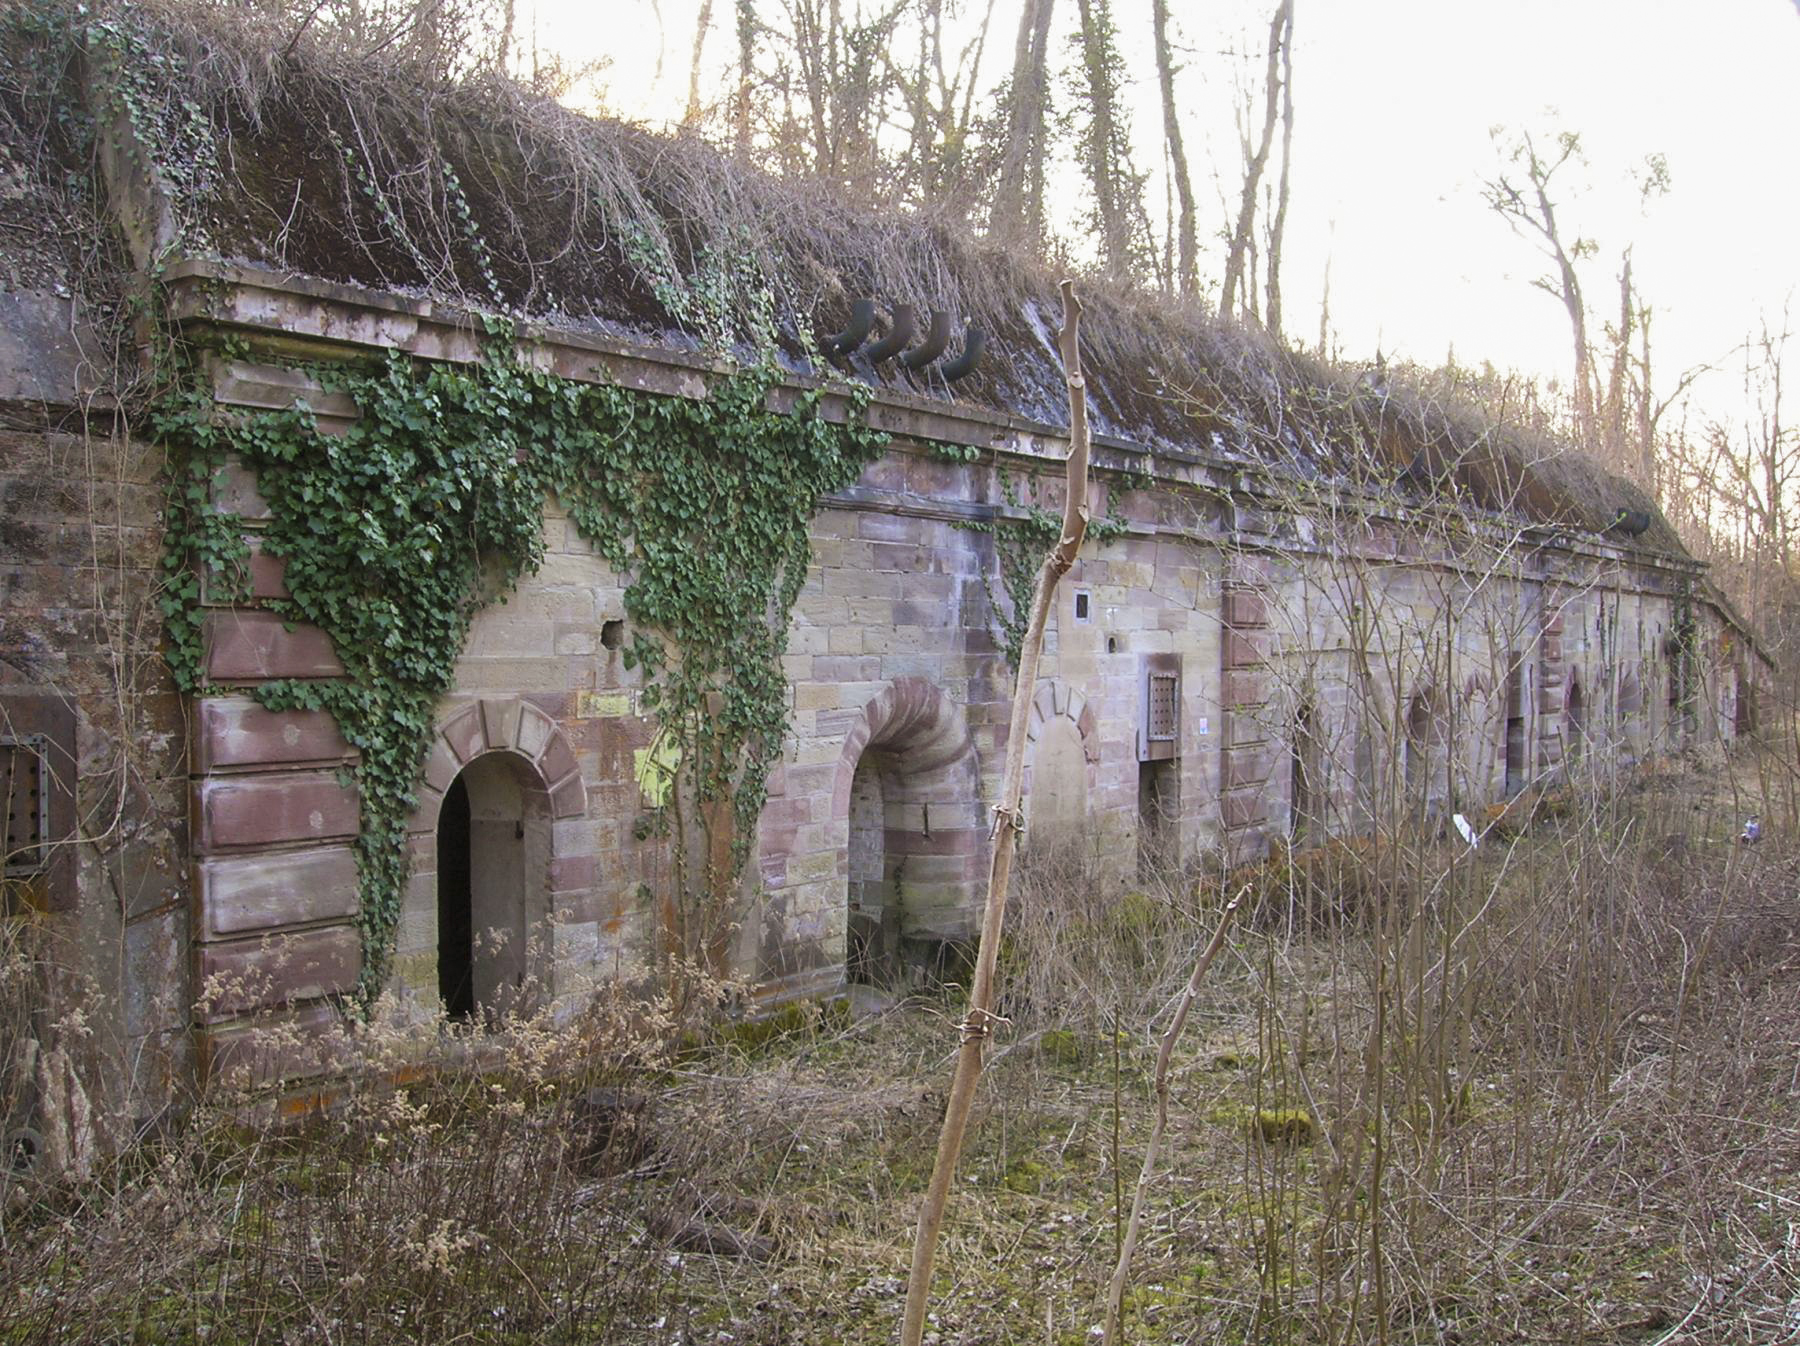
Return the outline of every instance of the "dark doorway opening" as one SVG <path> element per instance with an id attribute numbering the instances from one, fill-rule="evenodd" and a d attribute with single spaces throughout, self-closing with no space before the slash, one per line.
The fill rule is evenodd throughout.
<path id="1" fill-rule="evenodd" d="M 1180 803 L 1179 786 L 1179 759 L 1140 761 L 1139 773 L 1138 873 L 1142 882 L 1168 873 L 1178 860 Z"/>
<path id="2" fill-rule="evenodd" d="M 1515 653 L 1510 657 L 1506 684 L 1503 753 L 1503 794 L 1507 799 L 1523 791 L 1525 783 L 1527 744 L 1524 710 L 1524 669 L 1520 657 Z"/>
<path id="3" fill-rule="evenodd" d="M 901 893 L 903 857 L 890 855 L 887 837 L 889 797 L 899 809 L 900 785 L 895 761 L 888 753 L 871 749 L 864 752 L 854 771 L 850 817 L 848 911 L 846 978 L 855 984 L 886 985 L 900 981 Z"/>
<path id="4" fill-rule="evenodd" d="M 1579 678 L 1572 673 L 1566 703 L 1567 757 L 1571 767 L 1577 765 L 1583 758 L 1587 736 L 1585 699 Z"/>
<path id="5" fill-rule="evenodd" d="M 465 779 L 459 774 L 446 793 L 440 814 L 438 830 L 438 990 L 447 1016 L 454 1020 L 468 1020 L 474 1013 L 472 889 L 471 884 L 471 808 Z"/>

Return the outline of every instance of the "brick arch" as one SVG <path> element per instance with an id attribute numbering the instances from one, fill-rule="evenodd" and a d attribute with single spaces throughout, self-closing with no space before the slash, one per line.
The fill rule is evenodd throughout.
<path id="1" fill-rule="evenodd" d="M 982 799 L 979 763 L 964 708 L 923 677 L 900 676 L 863 706 L 846 734 L 835 770 L 828 843 L 836 853 L 848 920 L 852 797 L 858 768 L 872 751 L 883 754 L 883 857 L 886 864 L 901 861 L 899 937 L 914 949 L 963 942 L 973 937 L 988 868 L 990 832 Z"/>
<path id="2" fill-rule="evenodd" d="M 540 708 L 520 698 L 484 698 L 455 706 L 439 720 L 427 757 L 418 804 L 408 823 L 411 834 L 431 833 L 435 829 L 444 794 L 457 775 L 475 758 L 489 752 L 506 752 L 523 759 L 521 765 L 536 777 L 535 785 L 547 795 L 550 816 L 560 819 L 584 816 L 587 810 L 586 788 L 570 744 L 554 720 Z"/>
<path id="3" fill-rule="evenodd" d="M 396 983 L 430 1003 L 435 1000 L 438 945 L 438 827 L 446 790 L 472 766 L 471 790 L 489 766 L 504 765 L 516 781 L 524 806 L 519 822 L 527 835 L 519 895 L 526 939 L 553 914 L 572 858 L 562 855 L 554 822 L 587 814 L 586 788 L 570 743 L 552 718 L 537 706 L 517 696 L 464 701 L 450 705 L 439 721 L 428 754 L 417 806 L 409 820 L 414 862 L 396 941 Z M 554 969 L 534 963 L 529 971 L 550 991 Z"/>
<path id="4" fill-rule="evenodd" d="M 1071 729 L 1079 742 L 1085 766 L 1084 797 L 1087 802 L 1087 821 L 1093 817 L 1092 802 L 1098 789 L 1099 748 L 1096 713 L 1083 692 L 1058 679 L 1040 680 L 1031 704 L 1026 731 L 1027 745 L 1023 784 L 1023 795 L 1028 839 L 1030 834 L 1035 767 L 1040 743 L 1057 728 Z"/>

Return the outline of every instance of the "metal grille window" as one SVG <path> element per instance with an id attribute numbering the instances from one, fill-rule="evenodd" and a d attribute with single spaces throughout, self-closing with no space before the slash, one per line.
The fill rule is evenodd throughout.
<path id="1" fill-rule="evenodd" d="M 40 736 L 0 738 L 0 796 L 5 803 L 3 845 L 5 877 L 31 876 L 44 868 L 48 825 L 48 795 L 45 774 L 45 744 Z"/>
<path id="2" fill-rule="evenodd" d="M 1146 729 L 1148 739 L 1152 741 L 1170 741 L 1176 738 L 1178 727 L 1178 674 L 1150 673 L 1148 682 Z"/>

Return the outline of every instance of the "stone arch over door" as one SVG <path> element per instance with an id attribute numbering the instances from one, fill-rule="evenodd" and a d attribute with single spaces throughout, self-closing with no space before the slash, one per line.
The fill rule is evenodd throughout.
<path id="1" fill-rule="evenodd" d="M 1027 743 L 1023 790 L 1026 846 L 1039 848 L 1064 840 L 1080 839 L 1093 822 L 1091 802 L 1097 791 L 1098 748 L 1095 713 L 1082 692 L 1063 681 L 1041 680 L 1033 699 L 1027 725 Z"/>
<path id="2" fill-rule="evenodd" d="M 847 975 L 854 980 L 879 981 L 941 971 L 975 935 L 988 865 L 989 839 L 976 752 L 963 708 L 923 677 L 900 676 L 864 706 L 847 733 L 834 776 L 831 830 L 844 889 Z"/>
<path id="3" fill-rule="evenodd" d="M 559 872 L 572 869 L 556 824 L 587 814 L 586 788 L 567 739 L 548 713 L 521 698 L 490 698 L 456 705 L 440 721 L 429 751 L 418 806 L 409 822 L 413 868 L 396 935 L 395 982 L 416 1001 L 459 1017 L 472 1018 L 549 1000 L 557 980 L 551 957 Z"/>

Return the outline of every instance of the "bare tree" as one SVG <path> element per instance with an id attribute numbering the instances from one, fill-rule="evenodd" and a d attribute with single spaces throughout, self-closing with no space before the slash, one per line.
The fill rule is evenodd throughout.
<path id="1" fill-rule="evenodd" d="M 760 27 L 755 8 L 755 0 L 737 0 L 738 82 L 733 120 L 733 146 L 735 157 L 741 162 L 748 160 L 751 146 L 751 110 L 757 43 Z"/>
<path id="2" fill-rule="evenodd" d="M 1169 166 L 1169 178 L 1178 203 L 1176 219 L 1177 254 L 1173 270 L 1176 289 L 1184 296 L 1195 296 L 1199 291 L 1195 199 L 1182 137 L 1174 88 L 1175 65 L 1172 61 L 1167 0 L 1152 0 L 1155 56 L 1163 111 L 1164 136 Z"/>
<path id="3" fill-rule="evenodd" d="M 1563 223 L 1558 218 L 1557 177 L 1569 164 L 1584 165 L 1579 133 L 1563 131 L 1556 134 L 1554 150 L 1541 155 L 1531 134 L 1523 130 L 1509 140 L 1501 127 L 1492 132 L 1503 162 L 1500 171 L 1482 184 L 1487 204 L 1518 233 L 1534 241 L 1552 265 L 1549 274 L 1533 278 L 1532 284 L 1560 300 L 1569 319 L 1573 352 L 1573 403 L 1576 434 L 1584 442 L 1591 441 L 1595 418 L 1595 378 L 1587 324 L 1587 311 L 1576 263 L 1596 253 L 1595 241 L 1578 235 L 1568 237 Z"/>
<path id="4" fill-rule="evenodd" d="M 1254 267 L 1249 272 L 1251 284 L 1245 285 L 1246 268 L 1255 247 L 1254 226 L 1259 193 L 1280 116 L 1283 60 L 1282 52 L 1292 32 L 1292 0 L 1279 0 L 1270 23 L 1264 90 L 1264 112 L 1260 133 L 1253 139 L 1247 127 L 1242 141 L 1246 172 L 1236 220 L 1229 242 L 1220 303 L 1221 313 L 1235 313 L 1241 300 L 1248 308 L 1254 305 Z"/>
<path id="5" fill-rule="evenodd" d="M 1076 98 L 1086 113 L 1078 142 L 1095 203 L 1092 220 L 1100 239 L 1102 268 L 1107 276 L 1117 281 L 1131 278 L 1140 253 L 1136 237 L 1136 222 L 1142 211 L 1143 177 L 1132 169 L 1128 115 L 1121 99 L 1127 76 L 1108 0 L 1077 0 L 1081 28 L 1076 40 L 1080 59 Z"/>
<path id="6" fill-rule="evenodd" d="M 1006 129 L 989 222 L 989 233 L 1038 240 L 1043 234 L 1043 185 L 1048 136 L 1049 89 L 1048 82 L 1048 40 L 1054 0 L 1025 0 L 1021 13 L 1013 69 L 1005 95 Z"/>
<path id="7" fill-rule="evenodd" d="M 700 95 L 700 81 L 704 43 L 712 23 L 713 0 L 702 0 L 696 23 L 691 55 L 688 99 L 683 121 L 684 128 L 691 129 L 696 128 L 701 120 L 702 110 Z"/>
<path id="8" fill-rule="evenodd" d="M 1079 343 L 1080 304 L 1072 280 L 1061 282 L 1064 316 L 1058 342 L 1064 368 L 1070 417 L 1070 448 L 1066 463 L 1064 513 L 1058 541 L 1044 557 L 1038 570 L 1017 666 L 1000 801 L 995 806 L 991 869 L 967 1011 L 960 1028 L 960 1046 L 929 1187 L 920 1209 L 901 1334 L 902 1346 L 919 1346 L 924 1328 L 936 1245 L 983 1062 L 983 1047 L 997 1020 L 993 1012 L 996 967 L 1015 852 L 1022 825 L 1021 804 L 1027 731 L 1045 630 L 1058 581 L 1076 562 L 1089 519 L 1088 490 L 1090 439 Z"/>
<path id="9" fill-rule="evenodd" d="M 1268 229 L 1265 322 L 1268 331 L 1279 338 L 1282 330 L 1282 313 L 1280 279 L 1282 250 L 1290 193 L 1290 173 L 1294 110 L 1292 91 L 1292 5 L 1288 2 L 1288 31 L 1281 47 L 1281 164 L 1274 208 Z"/>

